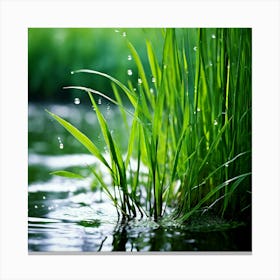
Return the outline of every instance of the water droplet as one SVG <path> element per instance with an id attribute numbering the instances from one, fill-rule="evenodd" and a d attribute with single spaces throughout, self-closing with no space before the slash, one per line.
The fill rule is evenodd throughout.
<path id="1" fill-rule="evenodd" d="M 166 69 L 167 67 L 166 63 L 165 65 L 164 63 L 163 68 Z"/>
<path id="2" fill-rule="evenodd" d="M 41 205 L 41 208 L 44 208 L 45 206 L 46 205 Z"/>
<path id="3" fill-rule="evenodd" d="M 130 55 L 129 54 L 127 59 L 130 60 L 128 61 L 132 60 L 132 56 Z"/>
<path id="4" fill-rule="evenodd" d="M 34 205 L 34 208 L 37 209 L 38 207 L 38 205 Z"/>
<path id="5" fill-rule="evenodd" d="M 200 112 L 202 110 L 199 108 L 197 108 L 197 112 Z"/>
<path id="6" fill-rule="evenodd" d="M 44 201 L 46 198 L 45 196 L 42 197 Z"/>
<path id="7" fill-rule="evenodd" d="M 142 82 L 141 78 L 138 78 L 138 84 L 141 85 L 142 83 Z"/>
<path id="8" fill-rule="evenodd" d="M 186 241 L 186 242 L 192 244 L 196 242 L 196 240 L 194 239 L 189 239 L 187 240 Z"/>
<path id="9" fill-rule="evenodd" d="M 217 120 L 214 120 L 214 124 L 215 126 L 219 124 L 218 123 Z"/>
<path id="10" fill-rule="evenodd" d="M 138 89 L 135 88 L 132 90 L 136 91 Z"/>
<path id="11" fill-rule="evenodd" d="M 108 104 L 106 108 L 108 112 L 110 109 L 110 105 Z"/>
<path id="12" fill-rule="evenodd" d="M 226 162 L 225 167 L 228 168 L 229 166 L 228 162 L 227 164 Z"/>
<path id="13" fill-rule="evenodd" d="M 155 83 L 156 81 L 155 77 L 152 77 L 152 83 Z"/>
<path id="14" fill-rule="evenodd" d="M 216 35 L 214 34 L 212 34 L 211 38 L 214 39 L 216 39 Z"/>
<path id="15" fill-rule="evenodd" d="M 213 65 L 213 64 L 210 60 L 209 65 L 211 68 Z"/>
<path id="16" fill-rule="evenodd" d="M 153 93 L 154 93 L 154 89 L 152 88 L 150 88 L 150 92 Z"/>
<path id="17" fill-rule="evenodd" d="M 58 137 L 59 147 L 61 149 L 65 148 L 64 147 L 63 143 L 62 142 L 61 137 Z"/>
<path id="18" fill-rule="evenodd" d="M 132 76 L 133 73 L 131 69 L 128 69 L 127 72 L 128 75 L 131 76 Z"/>
<path id="19" fill-rule="evenodd" d="M 50 206 L 49 205 L 48 210 L 52 210 L 53 208 L 54 207 Z"/>
<path id="20" fill-rule="evenodd" d="M 75 98 L 74 100 L 74 104 L 76 104 L 76 105 L 80 104 L 80 99 L 79 98 Z"/>
<path id="21" fill-rule="evenodd" d="M 74 71 L 73 71 L 70 72 L 72 76 L 74 73 Z"/>
<path id="22" fill-rule="evenodd" d="M 100 97 L 98 100 L 98 104 L 101 105 L 102 103 L 102 101 Z"/>
<path id="23" fill-rule="evenodd" d="M 127 33 L 126 35 L 126 32 L 123 32 L 122 35 L 124 37 L 126 37 Z"/>
<path id="24" fill-rule="evenodd" d="M 115 32 L 117 33 L 121 32 L 117 29 L 115 29 Z"/>
<path id="25" fill-rule="evenodd" d="M 197 51 L 198 47 L 197 49 L 197 46 L 194 46 L 193 50 L 196 51 Z"/>

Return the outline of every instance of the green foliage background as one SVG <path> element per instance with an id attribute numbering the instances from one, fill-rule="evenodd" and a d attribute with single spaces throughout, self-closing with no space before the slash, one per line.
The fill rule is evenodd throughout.
<path id="1" fill-rule="evenodd" d="M 137 69 L 133 61 L 128 60 L 129 52 L 127 48 L 126 37 L 135 45 L 143 61 L 145 68 L 148 68 L 148 60 L 146 56 L 145 45 L 143 38 L 149 38 L 155 46 L 161 46 L 163 42 L 163 37 L 158 29 L 120 28 L 116 29 L 110 28 L 29 28 L 28 33 L 28 87 L 29 101 L 61 102 L 69 101 L 73 101 L 74 93 L 59 94 L 65 92 L 61 88 L 64 86 L 81 84 L 101 90 L 110 96 L 112 91 L 110 83 L 105 79 L 88 75 L 78 77 L 69 73 L 74 70 L 85 68 L 92 69 L 110 74 L 118 78 L 122 82 L 126 83 L 128 78 L 127 71 L 129 68 L 136 74 Z M 163 50 L 160 47 L 156 47 L 159 58 Z M 137 81 L 137 75 L 133 75 L 130 79 Z"/>

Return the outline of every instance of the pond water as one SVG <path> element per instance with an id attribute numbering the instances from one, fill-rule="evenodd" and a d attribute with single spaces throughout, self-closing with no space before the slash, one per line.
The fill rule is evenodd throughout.
<path id="1" fill-rule="evenodd" d="M 80 144 L 70 136 L 58 125 L 48 117 L 44 110 L 45 108 L 66 118 L 84 132 L 88 131 L 101 150 L 104 149 L 99 128 L 88 107 L 72 105 L 46 105 L 29 104 L 29 162 L 28 175 L 28 247 L 30 253 L 39 252 L 54 252 L 58 253 L 73 252 L 109 252 L 113 251 L 146 252 L 152 252 L 163 251 L 167 252 L 220 251 L 251 251 L 251 228 L 244 226 L 239 226 L 234 228 L 222 227 L 215 227 L 211 221 L 205 223 L 203 227 L 180 227 L 170 221 L 157 223 L 149 219 L 133 220 L 123 223 L 119 220 L 115 209 L 106 195 L 97 188 L 92 192 L 93 179 L 89 178 L 81 180 L 64 178 L 50 175 L 51 171 L 71 168 L 82 173 L 86 170 L 85 166 L 89 164 L 95 164 L 96 160 L 86 152 Z M 119 115 L 111 107 L 108 111 L 108 105 L 104 104 L 104 113 L 115 132 L 117 137 L 121 137 L 126 134 Z M 127 144 L 124 138 L 123 145 Z"/>

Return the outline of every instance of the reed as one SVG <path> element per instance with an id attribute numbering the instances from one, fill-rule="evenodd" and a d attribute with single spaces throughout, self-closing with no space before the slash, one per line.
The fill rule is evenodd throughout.
<path id="1" fill-rule="evenodd" d="M 47 112 L 75 137 L 94 156 L 98 158 L 111 174 L 112 186 L 107 186 L 100 175 L 93 168 L 89 168 L 99 181 L 122 217 L 130 218 L 138 215 L 152 217 L 157 220 L 164 216 L 167 208 L 172 210 L 172 218 L 185 223 L 194 213 L 210 211 L 229 218 L 241 216 L 244 211 L 250 211 L 251 199 L 251 44 L 251 29 L 233 29 L 217 28 L 219 29 L 163 29 L 164 42 L 162 49 L 162 56 L 159 61 L 151 41 L 146 40 L 146 49 L 150 69 L 145 71 L 142 60 L 133 45 L 127 40 L 128 47 L 138 70 L 138 84 L 136 89 L 130 79 L 126 85 L 110 75 L 93 70 L 85 69 L 74 71 L 74 74 L 83 73 L 102 76 L 111 81 L 115 98 L 110 98 L 107 94 L 90 88 L 79 86 L 69 86 L 64 88 L 81 90 L 88 94 L 99 123 L 110 157 L 110 161 L 106 160 L 93 142 L 84 134 L 67 121 L 52 113 Z M 118 106 L 129 132 L 128 146 L 124 154 L 121 150 L 120 145 L 114 138 L 109 129 L 106 121 L 94 99 L 95 94 L 101 96 Z M 130 105 L 124 105 L 122 101 L 124 94 L 129 101 Z M 56 175 L 72 176 L 76 175 L 59 171 Z M 136 160 L 136 168 L 132 168 L 131 160 Z M 128 117 L 133 117 L 130 127 Z M 142 175 L 143 166 L 148 171 Z"/>

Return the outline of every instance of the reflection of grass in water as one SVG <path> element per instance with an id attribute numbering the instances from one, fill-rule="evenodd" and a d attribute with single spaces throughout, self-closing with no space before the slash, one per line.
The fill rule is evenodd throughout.
<path id="1" fill-rule="evenodd" d="M 87 73 L 105 77 L 111 81 L 115 96 L 114 100 L 95 90 L 83 87 L 71 87 L 87 92 L 97 117 L 110 159 L 105 158 L 96 145 L 83 133 L 71 124 L 53 113 L 48 112 L 109 170 L 112 180 L 113 190 L 108 186 L 95 168 L 89 168 L 99 181 L 103 188 L 114 204 L 119 214 L 125 218 L 146 215 L 157 220 L 164 215 L 167 206 L 173 209 L 173 217 L 181 222 L 189 220 L 198 211 L 206 212 L 210 210 L 221 216 L 238 217 L 247 212 L 250 216 L 251 189 L 251 29 L 187 29 L 181 30 L 167 29 L 163 31 L 164 41 L 162 59 L 158 60 L 151 44 L 147 39 L 146 43 L 151 75 L 143 68 L 142 62 L 132 44 L 127 44 L 138 70 L 138 84 L 136 88 L 130 80 L 127 86 L 109 75 L 92 70 L 79 70 L 74 73 Z M 98 95 L 118 105 L 123 117 L 123 122 L 127 125 L 129 138 L 125 157 L 120 146 L 111 132 L 105 119 L 92 95 Z M 133 108 L 133 112 L 128 111 L 122 103 L 121 93 L 127 97 Z M 147 167 L 148 171 L 145 177 L 139 177 L 143 166 Z M 128 126 L 127 115 L 133 116 L 132 125 Z M 134 170 L 130 164 L 132 159 L 136 159 L 137 164 Z M 141 197 L 145 197 L 145 203 L 141 202 Z"/>

